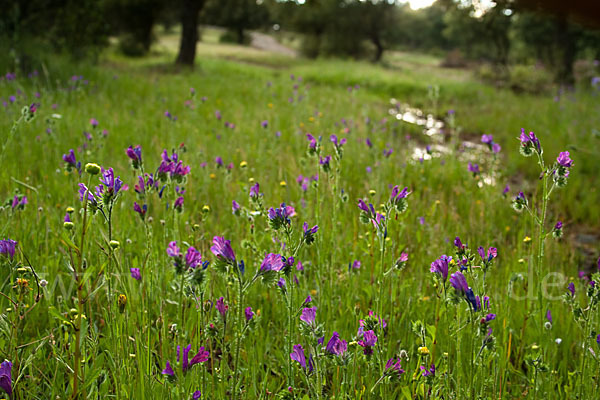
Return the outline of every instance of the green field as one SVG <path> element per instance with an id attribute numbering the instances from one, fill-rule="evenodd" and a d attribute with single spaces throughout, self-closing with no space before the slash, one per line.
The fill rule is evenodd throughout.
<path id="1" fill-rule="evenodd" d="M 382 65 L 346 60 L 308 60 L 217 42 L 217 32 L 206 30 L 199 46 L 195 71 L 178 71 L 172 65 L 178 35 L 163 34 L 149 57 L 129 60 L 109 48 L 95 66 L 49 57 L 36 76 L 0 80 L 1 118 L 0 192 L 2 196 L 0 239 L 17 240 L 16 255 L 0 254 L 2 274 L 0 331 L 1 357 L 11 361 L 14 398 L 190 398 L 198 389 L 206 399 L 333 398 L 340 399 L 445 398 L 598 398 L 600 391 L 599 289 L 587 283 L 599 257 L 600 209 L 598 158 L 600 151 L 600 100 L 598 92 L 582 88 L 541 96 L 515 93 L 478 82 L 468 70 L 442 69 L 434 56 L 390 52 Z M 490 297 L 489 308 L 478 309 L 429 268 L 443 253 L 458 259 L 453 241 L 458 236 L 467 244 L 470 257 L 464 274 L 475 295 Z M 541 179 L 537 156 L 523 157 L 519 152 L 521 128 L 535 132 L 541 143 L 545 165 L 553 166 L 560 151 L 569 151 L 573 162 L 566 187 L 553 189 L 546 208 L 543 201 L 545 179 L 552 186 L 553 175 Z M 144 172 L 156 174 L 164 148 L 192 169 L 179 180 L 167 178 L 143 196 L 134 190 L 141 170 L 133 169 L 126 148 L 141 145 Z M 93 190 L 100 178 L 84 171 L 87 162 L 113 169 L 126 186 L 97 210 L 79 200 L 79 182 Z M 421 126 L 398 120 L 396 104 L 414 106 L 444 125 L 442 132 L 426 135 Z M 183 253 L 192 245 L 209 267 L 175 268 L 166 248 L 174 240 Z M 278 272 L 258 273 L 267 252 L 302 262 Z M 183 373 L 176 351 L 191 343 L 190 359 L 202 345 L 210 355 Z M 215 235 L 229 239 L 237 260 L 228 264 L 210 251 Z M 378 230 L 372 222 L 363 223 L 358 198 L 389 216 Z M 546 212 L 542 231 L 528 211 L 516 213 L 510 202 L 522 190 L 535 216 Z M 289 221 L 269 222 L 268 211 L 283 202 L 296 208 Z M 343 355 L 332 355 L 325 347 L 335 330 L 348 345 Z M 370 356 L 359 328 L 359 319 L 378 336 Z M 412 192 L 396 209 L 388 200 L 395 184 Z M 72 148 L 83 172 L 67 171 L 62 156 Z M 301 344 L 307 357 L 306 369 L 290 359 L 291 346 Z M 502 149 L 497 155 L 481 143 L 481 134 L 491 134 Z M 497 247 L 498 257 L 482 263 L 477 247 Z M 303 308 L 316 307 L 316 323 L 300 321 Z M 23 107 L 39 102 L 31 122 L 21 118 Z M 307 132 L 321 139 L 316 156 L 310 153 Z M 301 225 L 319 226 L 310 246 Z M 403 373 L 386 368 L 386 360 L 399 357 Z M 565 234 L 557 240 L 549 233 L 560 219 Z M 330 140 L 332 134 L 348 139 L 339 152 Z M 134 202 L 148 207 L 144 219 L 133 210 Z M 248 196 L 253 184 L 260 183 L 259 201 Z M 220 296 L 229 307 L 223 316 L 215 307 Z M 329 170 L 320 165 L 318 156 L 332 155 Z M 435 374 L 425 376 L 420 368 L 435 364 Z M 386 320 L 385 330 L 375 317 L 367 318 L 370 310 Z M 179 211 L 172 206 L 180 194 L 186 200 Z M 27 196 L 27 204 L 12 206 L 15 197 Z M 575 297 L 567 296 L 567 283 L 575 282 Z M 256 316 L 247 322 L 243 311 L 250 306 Z M 480 174 L 468 171 L 468 162 L 479 164 Z M 141 280 L 131 277 L 130 268 L 140 268 Z M 73 226 L 63 223 L 69 206 Z M 162 372 L 169 360 L 174 378 Z M 408 253 L 408 262 L 396 263 L 402 252 Z M 480 320 L 492 312 L 496 318 L 484 323 Z M 448 278 L 459 269 L 453 260 Z M 232 214 L 232 200 L 242 207 Z M 306 189 L 296 179 L 306 177 Z M 283 277 L 285 289 L 275 283 Z"/>

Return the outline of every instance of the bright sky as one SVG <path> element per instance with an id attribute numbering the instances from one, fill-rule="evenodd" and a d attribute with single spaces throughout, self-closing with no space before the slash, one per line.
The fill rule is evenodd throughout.
<path id="1" fill-rule="evenodd" d="M 431 5 L 435 0 L 408 0 L 409 5 L 411 9 L 416 10 L 418 9 L 427 7 Z"/>

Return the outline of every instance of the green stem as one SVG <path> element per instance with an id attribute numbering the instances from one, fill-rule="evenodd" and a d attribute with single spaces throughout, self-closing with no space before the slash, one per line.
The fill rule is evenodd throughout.
<path id="1" fill-rule="evenodd" d="M 236 346 L 235 361 L 234 365 L 235 365 L 234 379 L 232 383 L 232 395 L 235 400 L 238 393 L 239 367 L 239 363 L 241 342 L 243 331 L 239 331 Z M 239 294 L 238 292 L 238 304 L 237 327 L 241 327 L 242 321 L 243 297 L 244 287 L 238 271 Z"/>

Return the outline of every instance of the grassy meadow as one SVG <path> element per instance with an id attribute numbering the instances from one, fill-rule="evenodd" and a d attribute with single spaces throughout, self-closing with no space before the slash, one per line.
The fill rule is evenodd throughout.
<path id="1" fill-rule="evenodd" d="M 535 97 L 479 83 L 468 70 L 442 69 L 434 56 L 390 52 L 382 65 L 345 60 L 308 60 L 217 42 L 217 33 L 207 29 L 199 46 L 195 71 L 178 71 L 172 66 L 178 35 L 162 34 L 150 57 L 128 60 L 110 48 L 96 65 L 74 64 L 52 55 L 38 72 L 0 80 L 0 166 L 0 239 L 17 241 L 14 257 L 1 246 L 0 351 L 13 364 L 7 381 L 6 362 L 0 372 L 0 387 L 17 399 L 115 398 L 191 399 L 266 399 L 493 399 L 547 398 L 592 399 L 600 396 L 600 320 L 597 307 L 600 289 L 588 282 L 598 278 L 600 215 L 598 156 L 600 152 L 600 97 L 585 87 Z M 444 126 L 425 135 L 422 126 L 401 120 L 408 104 Z M 544 154 L 524 158 L 520 153 L 521 127 L 538 137 Z M 568 150 L 573 162 L 565 187 L 557 187 L 556 157 Z M 122 186 L 105 177 L 101 194 L 93 192 L 103 175 L 87 163 L 113 169 Z M 453 257 L 444 274 L 429 271 L 442 254 Z M 456 290 L 452 278 L 461 269 L 472 292 Z M 528 201 L 526 209 L 516 213 L 512 203 L 520 191 Z M 141 145 L 141 163 L 126 154 L 127 147 Z M 481 142 L 482 134 L 491 135 L 500 152 Z M 395 185 L 411 194 L 389 199 Z M 63 158 L 72 148 L 76 160 L 70 168 Z M 235 260 L 224 244 L 213 237 L 230 240 Z M 374 206 L 363 211 L 357 205 L 360 198 Z M 190 173 L 173 170 L 180 160 Z M 489 257 L 488 248 L 497 248 L 497 256 Z"/>

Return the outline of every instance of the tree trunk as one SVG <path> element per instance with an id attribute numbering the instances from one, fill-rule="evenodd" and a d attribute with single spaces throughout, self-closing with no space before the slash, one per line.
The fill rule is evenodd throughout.
<path id="1" fill-rule="evenodd" d="M 203 0 L 182 0 L 181 17 L 182 29 L 179 52 L 175 64 L 193 67 L 196 53 L 196 47 L 198 39 L 198 21 L 199 13 L 203 6 L 205 1 Z"/>
<path id="2" fill-rule="evenodd" d="M 237 39 L 237 43 L 241 45 L 244 44 L 244 31 L 243 27 L 239 26 L 237 26 L 236 29 Z"/>
<path id="3" fill-rule="evenodd" d="M 570 32 L 568 21 L 566 14 L 563 14 L 558 17 L 558 25 L 557 42 L 559 51 L 558 52 L 559 58 L 557 61 L 558 65 L 557 78 L 560 83 L 567 84 L 572 84 L 574 80 L 573 73 L 573 64 L 575 60 L 577 52 L 576 44 L 576 40 L 572 32 Z"/>
<path id="4" fill-rule="evenodd" d="M 374 35 L 372 38 L 372 42 L 375 46 L 376 50 L 374 57 L 374 62 L 376 63 L 380 61 L 384 52 L 384 48 L 378 35 Z"/>

